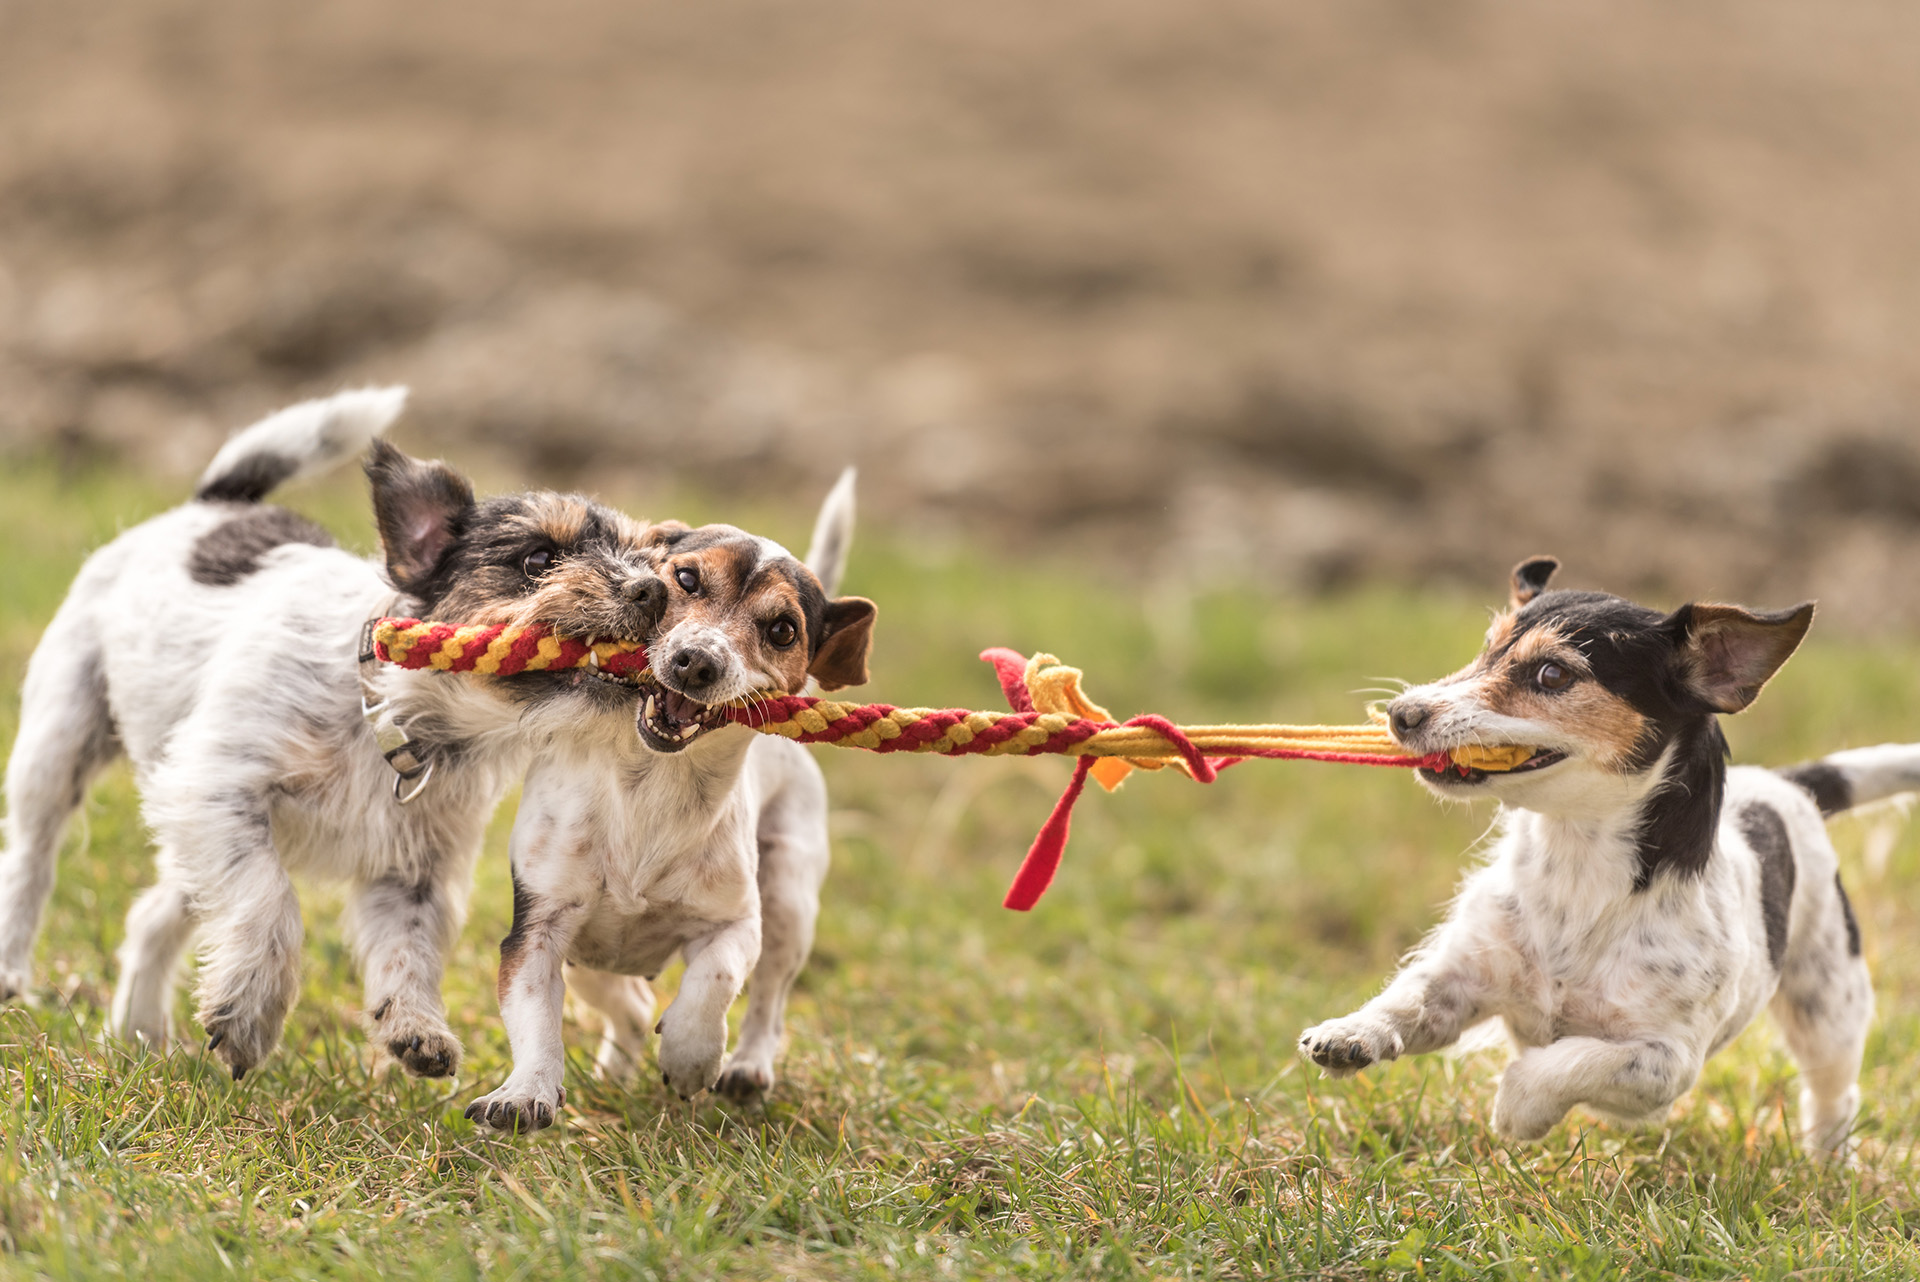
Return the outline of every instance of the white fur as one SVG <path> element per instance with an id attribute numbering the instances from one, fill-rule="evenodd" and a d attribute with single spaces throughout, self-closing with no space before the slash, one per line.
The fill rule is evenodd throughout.
<path id="1" fill-rule="evenodd" d="M 1468 875 L 1446 921 L 1410 957 L 1380 995 L 1352 1014 L 1308 1029 L 1299 1039 L 1302 1052 L 1338 1076 L 1399 1055 L 1444 1049 L 1482 1020 L 1500 1019 L 1517 1051 L 1495 1096 L 1494 1127 L 1506 1138 L 1537 1141 L 1576 1105 L 1627 1122 L 1657 1119 L 1696 1079 L 1706 1058 L 1724 1046 L 1769 1004 L 1803 1076 L 1801 1135 L 1812 1149 L 1843 1154 L 1858 1103 L 1857 1078 L 1874 999 L 1864 961 L 1850 951 L 1833 850 L 1811 796 L 1771 771 L 1731 768 L 1712 851 L 1701 874 L 1659 873 L 1637 890 L 1637 830 L 1642 805 L 1664 782 L 1670 761 L 1637 773 L 1614 773 L 1595 763 L 1579 740 L 1529 721 L 1510 724 L 1481 707 L 1465 682 L 1409 690 L 1431 709 L 1424 742 L 1526 743 L 1566 751 L 1569 759 L 1531 774 L 1493 775 L 1474 792 L 1504 801 L 1498 836 L 1484 865 Z M 1784 952 L 1777 972 L 1769 955 L 1761 885 L 1761 860 L 1741 826 L 1749 806 L 1769 807 L 1785 824 L 1794 872 Z M 1444 796 L 1467 791 L 1443 781 L 1432 786 Z"/>
<path id="2" fill-rule="evenodd" d="M 686 1099 L 712 1087 L 739 1098 L 758 1095 L 773 1086 L 789 990 L 809 954 L 829 857 L 825 781 L 805 747 L 731 725 L 705 732 L 679 753 L 655 753 L 640 743 L 631 717 L 608 713 L 579 723 L 541 752 L 527 775 L 511 843 L 516 893 L 515 931 L 502 946 L 501 1006 L 513 1053 L 513 1069 L 503 1085 L 471 1103 L 466 1116 L 499 1129 L 530 1130 L 550 1125 L 564 1101 L 563 997 L 567 987 L 601 1018 L 604 1032 L 595 1070 L 619 1081 L 637 1073 L 655 1003 L 649 983 L 677 952 L 687 961 L 677 996 L 658 1023 L 658 1065 L 667 1086 Z M 717 704 L 770 684 L 715 629 L 685 622 L 650 645 L 657 656 L 697 643 L 725 666 L 711 698 Z M 843 568 L 853 520 L 850 472 L 828 498 L 813 545 Z M 728 1010 L 751 975 L 748 1006 L 733 1054 L 726 1056 Z"/>
<path id="3" fill-rule="evenodd" d="M 826 497 L 817 516 L 805 562 L 816 574 L 826 595 L 832 597 L 838 595 L 850 552 L 856 507 L 855 498 L 856 468 L 846 467 Z"/>
<path id="4" fill-rule="evenodd" d="M 301 925 L 290 872 L 350 882 L 349 927 L 365 985 L 369 1026 L 411 1069 L 450 1072 L 459 1053 L 438 996 L 443 953 L 462 923 L 469 878 L 487 817 L 525 762 L 530 732 L 515 706 L 475 683 L 384 667 L 376 680 L 403 720 L 462 746 L 439 762 L 430 788 L 409 807 L 394 801 L 394 778 L 361 715 L 355 651 L 362 624 L 394 596 L 377 564 L 336 549 L 289 543 L 265 552 L 256 571 L 225 587 L 197 583 L 187 569 L 197 539 L 248 508 L 230 503 L 191 502 L 126 532 L 88 559 L 30 662 L 7 780 L 7 847 L 0 859 L 0 991 L 24 991 L 61 832 L 97 770 L 121 750 L 131 758 L 157 848 L 157 879 L 130 911 L 110 1025 L 117 1035 L 165 1044 L 178 957 L 195 933 L 200 938 L 199 1017 L 237 1077 L 270 1052 L 299 985 Z M 300 460 L 303 470 L 354 451 L 399 411 L 405 391 L 392 388 L 299 405 L 247 430 L 223 449 L 208 479 L 246 463 L 249 449 Z"/>
<path id="5" fill-rule="evenodd" d="M 248 460 L 263 457 L 282 458 L 297 465 L 281 482 L 325 471 L 358 454 L 400 416 L 409 392 L 404 386 L 352 390 L 286 407 L 236 434 L 217 453 L 201 477 L 197 488 L 204 488 L 217 478 L 234 472 Z"/>

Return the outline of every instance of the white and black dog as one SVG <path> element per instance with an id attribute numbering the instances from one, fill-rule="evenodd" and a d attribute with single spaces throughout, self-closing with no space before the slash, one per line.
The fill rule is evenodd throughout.
<path id="1" fill-rule="evenodd" d="M 469 482 L 441 464 L 412 460 L 377 437 L 402 409 L 404 388 L 347 393 L 286 409 L 239 434 L 216 455 L 188 503 L 124 533 L 89 558 L 33 655 L 25 682 L 20 727 L 8 767 L 6 849 L 0 857 L 0 997 L 25 991 L 61 833 L 97 771 L 122 751 L 130 757 L 158 848 L 158 880 L 131 909 L 111 1017 L 113 1032 L 159 1045 L 167 1040 L 175 965 L 192 934 L 201 941 L 197 1013 L 213 1052 L 239 1077 L 271 1052 L 298 989 L 302 927 L 290 871 L 350 881 L 349 921 L 371 1035 L 415 1074 L 450 1075 L 460 1056 L 438 993 L 444 952 L 458 931 L 484 824 L 540 737 L 609 705 L 632 721 L 636 692 L 585 672 L 487 680 L 408 672 L 372 661 L 368 621 L 385 614 L 551 625 L 562 632 L 645 640 L 664 607 L 664 586 L 649 565 L 642 524 L 580 497 L 537 492 L 476 501 Z M 317 525 L 259 501 L 280 483 L 371 449 L 366 463 L 385 564 L 341 552 Z"/>
<path id="2" fill-rule="evenodd" d="M 563 997 L 569 986 L 604 1022 L 596 1069 L 605 1077 L 629 1078 L 640 1065 L 656 1007 L 649 983 L 676 952 L 687 960 L 679 991 L 659 1022 L 658 1063 L 667 1086 L 686 1099 L 710 1087 L 746 1099 L 771 1087 L 789 991 L 809 953 L 829 856 L 825 783 L 807 748 L 725 721 L 721 706 L 766 690 L 801 693 L 811 681 L 828 690 L 865 683 L 875 607 L 860 597 L 833 598 L 845 564 L 853 520 L 852 472 L 827 497 L 804 564 L 770 541 L 729 526 L 657 525 L 646 538 L 669 598 L 649 651 L 656 680 L 635 717 L 612 708 L 553 741 L 530 767 L 512 837 L 514 917 L 502 947 L 497 989 L 514 1059 L 508 1080 L 470 1105 L 465 1115 L 500 1130 L 534 1130 L 551 1124 L 564 1100 Z M 738 1045 L 727 1059 L 728 1010 L 750 976 L 749 999 Z"/>
<path id="3" fill-rule="evenodd" d="M 1846 752 L 1785 772 L 1729 766 L 1717 716 L 1746 708 L 1807 632 L 1812 604 L 1768 614 L 1725 605 L 1689 604 L 1667 615 L 1603 593 L 1545 590 L 1558 563 L 1538 557 L 1516 567 L 1510 609 L 1494 619 L 1481 655 L 1458 674 L 1402 692 L 1386 709 L 1396 739 L 1421 754 L 1467 745 L 1531 747 L 1532 755 L 1513 771 L 1420 770 L 1422 781 L 1443 799 L 1497 798 L 1503 830 L 1485 865 L 1468 876 L 1446 922 L 1413 954 L 1382 994 L 1351 1015 L 1312 1027 L 1299 1038 L 1301 1051 L 1334 1075 L 1454 1043 L 1467 1027 L 1498 1017 L 1518 1051 L 1499 1082 L 1492 1120 L 1503 1137 L 1539 1140 L 1576 1104 L 1626 1122 L 1656 1118 L 1695 1081 L 1704 1063 L 1769 1004 L 1802 1075 L 1801 1134 L 1808 1147 L 1843 1154 L 1858 1104 L 1857 1079 L 1874 1000 L 1856 926 L 1821 815 L 1920 787 L 1920 746 L 1897 745 Z"/>

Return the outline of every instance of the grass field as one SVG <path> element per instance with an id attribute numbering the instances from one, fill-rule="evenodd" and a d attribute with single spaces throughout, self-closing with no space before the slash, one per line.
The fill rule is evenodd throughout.
<path id="1" fill-rule="evenodd" d="M 1881 1016 L 1868 1051 L 1861 1163 L 1843 1174 L 1801 1157 L 1789 1139 L 1791 1068 L 1763 1023 L 1716 1060 L 1662 1128 L 1632 1132 L 1574 1120 L 1536 1147 L 1506 1148 L 1486 1130 L 1498 1056 L 1421 1057 L 1336 1084 L 1301 1066 L 1291 1048 L 1300 1027 L 1362 1001 L 1435 917 L 1490 816 L 1435 806 L 1401 771 L 1254 762 L 1207 788 L 1156 776 L 1083 801 L 1060 882 L 1031 916 L 1003 912 L 998 896 L 1067 773 L 1062 761 L 886 759 L 821 750 L 834 794 L 835 856 L 817 950 L 797 995 L 783 1080 L 763 1110 L 676 1101 L 650 1082 L 630 1093 L 593 1084 L 578 1029 L 564 1125 L 527 1140 L 480 1134 L 459 1115 L 508 1065 L 492 994 L 496 946 L 510 915 L 503 806 L 446 989 L 468 1055 L 455 1085 L 377 1072 L 361 1035 L 333 888 L 309 886 L 306 986 L 281 1051 L 239 1085 L 194 1051 L 140 1059 L 101 1040 L 123 912 L 152 869 L 128 774 L 116 768 L 97 789 L 67 848 L 39 959 L 37 1005 L 0 1013 L 0 1275 L 12 1277 L 1163 1277 L 1910 1277 L 1920 1272 L 1920 1178 L 1912 1138 L 1920 1128 L 1920 839 L 1885 816 L 1834 825 L 1881 995 Z M 882 603 L 872 697 L 903 703 L 996 704 L 981 647 L 1049 648 L 1088 669 L 1092 693 L 1120 711 L 1153 709 L 1183 719 L 1348 721 L 1378 678 L 1448 672 L 1474 651 L 1498 585 L 1473 598 L 1372 591 L 1315 602 L 1184 594 L 1179 586 L 865 531 L 848 585 Z M 0 475 L 0 737 L 10 742 L 24 660 L 86 550 L 179 497 L 128 476 L 24 467 Z M 1920 735 L 1920 643 L 1850 643 L 1817 634 L 1753 711 L 1727 723 L 1738 760 L 1784 762 L 1830 748 Z M 372 542 L 356 485 L 346 477 L 289 497 L 360 549 Z M 683 498 L 675 515 L 733 519 L 799 544 L 809 512 L 735 512 Z"/>

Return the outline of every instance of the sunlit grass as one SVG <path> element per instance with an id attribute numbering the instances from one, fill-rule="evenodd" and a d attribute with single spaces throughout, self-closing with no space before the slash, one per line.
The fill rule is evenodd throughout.
<path id="1" fill-rule="evenodd" d="M 1875 819 L 1835 825 L 1876 973 L 1882 1016 L 1868 1053 L 1862 1165 L 1845 1175 L 1799 1157 L 1788 1138 L 1792 1070 L 1763 1024 L 1722 1055 L 1662 1129 L 1631 1132 L 1575 1121 L 1537 1147 L 1508 1150 L 1485 1129 L 1497 1057 L 1419 1058 L 1337 1084 L 1301 1068 L 1291 1051 L 1298 1028 L 1359 1002 L 1436 917 L 1489 816 L 1434 806 L 1400 771 L 1253 762 L 1206 789 L 1164 774 L 1083 801 L 1060 881 L 1032 915 L 1002 912 L 998 897 L 1067 772 L 1061 761 L 885 759 L 821 750 L 834 793 L 835 857 L 816 954 L 797 995 L 783 1081 L 764 1110 L 677 1103 L 650 1082 L 629 1093 L 590 1082 L 577 1043 L 564 1126 L 519 1142 L 480 1135 L 458 1114 L 507 1067 L 492 992 L 495 944 L 509 920 L 504 812 L 496 822 L 446 990 L 468 1056 L 457 1086 L 371 1074 L 332 888 L 310 886 L 306 989 L 273 1063 L 237 1086 L 196 1053 L 136 1059 L 100 1039 L 123 912 L 152 869 L 127 772 L 109 773 L 68 846 L 40 957 L 38 1005 L 0 1015 L 0 1272 L 12 1275 L 863 1277 L 1020 1276 L 1913 1276 L 1913 1136 L 1920 1119 L 1920 924 L 1913 907 L 1920 841 Z M 1376 590 L 1316 602 L 1184 593 L 1180 585 L 863 531 L 848 585 L 882 604 L 872 698 L 994 707 L 998 691 L 973 654 L 988 644 L 1051 650 L 1086 669 L 1093 695 L 1111 706 L 1197 720 L 1349 721 L 1380 678 L 1430 676 L 1457 667 L 1476 647 L 1496 585 L 1482 599 Z M 9 742 L 24 661 L 85 551 L 178 496 L 129 476 L 27 468 L 0 475 L 0 713 Z M 1920 722 L 1920 646 L 1816 637 L 1751 713 L 1728 722 L 1738 758 L 1778 763 L 1847 744 L 1913 737 Z M 358 487 L 346 476 L 290 496 L 356 547 L 372 546 Z M 701 498 L 651 496 L 637 510 L 737 520 L 798 546 L 810 512 L 736 512 Z"/>

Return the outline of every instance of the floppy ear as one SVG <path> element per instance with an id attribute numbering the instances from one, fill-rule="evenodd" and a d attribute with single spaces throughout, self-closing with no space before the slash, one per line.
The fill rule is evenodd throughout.
<path id="1" fill-rule="evenodd" d="M 651 524 L 642 536 L 641 543 L 642 548 L 654 549 L 670 547 L 691 530 L 690 526 L 678 520 L 665 520 Z"/>
<path id="2" fill-rule="evenodd" d="M 373 441 L 364 466 L 371 485 L 374 514 L 382 543 L 389 576 L 395 587 L 411 592 L 431 575 L 450 546 L 463 532 L 475 504 L 471 483 L 443 463 L 415 460 L 381 438 Z"/>
<path id="3" fill-rule="evenodd" d="M 1554 573 L 1558 570 L 1560 563 L 1554 557 L 1543 556 L 1530 558 L 1516 565 L 1511 574 L 1510 587 L 1510 608 L 1518 610 L 1545 590 Z"/>
<path id="4" fill-rule="evenodd" d="M 1777 612 L 1755 612 L 1733 605 L 1691 604 L 1683 606 L 1668 619 L 1668 625 L 1681 635 L 1677 661 L 1682 679 L 1691 691 L 1718 712 L 1740 712 L 1754 701 L 1761 689 L 1800 644 L 1812 622 L 1816 606 L 1810 602 Z"/>
<path id="5" fill-rule="evenodd" d="M 869 679 L 868 660 L 877 608 L 870 600 L 856 597 L 846 597 L 830 601 L 826 607 L 823 639 L 808 666 L 808 673 L 818 681 L 822 689 L 830 691 L 866 683 Z"/>

